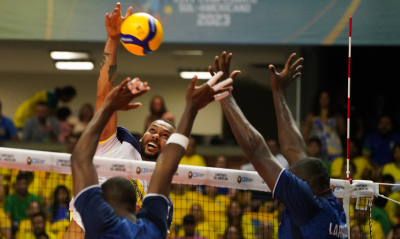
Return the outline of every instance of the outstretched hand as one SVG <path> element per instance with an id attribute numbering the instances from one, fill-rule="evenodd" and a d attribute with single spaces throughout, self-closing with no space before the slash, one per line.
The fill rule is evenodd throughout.
<path id="1" fill-rule="evenodd" d="M 123 111 L 134 109 L 141 106 L 141 103 L 129 103 L 134 99 L 144 94 L 150 90 L 147 82 L 142 82 L 137 78 L 132 80 L 128 77 L 123 81 L 108 94 L 105 100 L 104 104 L 109 105 L 114 110 L 125 110 Z"/>
<path id="2" fill-rule="evenodd" d="M 229 73 L 230 68 L 230 64 L 232 57 L 232 53 L 229 53 L 227 57 L 227 53 L 224 51 L 221 56 L 221 64 L 219 64 L 219 59 L 217 55 L 214 59 L 214 71 L 210 65 L 208 68 L 209 71 L 212 77 L 213 76 L 216 74 L 213 72 L 217 72 L 222 71 L 223 73 L 223 77 L 221 77 L 219 81 L 221 81 L 230 78 L 234 79 L 236 75 L 240 74 L 242 72 L 238 70 L 236 70 L 231 73 Z"/>
<path id="3" fill-rule="evenodd" d="M 118 1 L 115 8 L 109 15 L 107 12 L 105 19 L 105 24 L 108 35 L 113 38 L 117 38 L 120 37 L 121 27 L 121 26 L 125 19 L 131 15 L 132 13 L 132 6 L 128 7 L 128 8 L 124 17 L 122 17 L 121 10 L 121 5 Z"/>
<path id="4" fill-rule="evenodd" d="M 269 68 L 271 72 L 271 86 L 272 90 L 286 90 L 287 86 L 289 85 L 301 75 L 300 71 L 301 71 L 302 67 L 301 63 L 302 63 L 304 59 L 303 58 L 299 58 L 296 62 L 291 65 L 291 63 L 293 59 L 296 55 L 296 53 L 293 53 L 288 59 L 285 65 L 285 67 L 283 71 L 279 73 L 276 72 L 275 66 L 269 64 Z"/>
<path id="5" fill-rule="evenodd" d="M 216 100 L 220 100 L 228 96 L 233 87 L 231 86 L 225 87 L 233 82 L 232 78 L 225 79 L 219 83 L 217 83 L 222 77 L 224 75 L 222 71 L 220 71 L 212 77 L 208 82 L 200 86 L 196 86 L 198 80 L 196 75 L 191 81 L 191 84 L 187 87 L 186 98 L 187 104 L 192 108 L 190 109 L 197 111 L 203 108 L 210 103 Z"/>

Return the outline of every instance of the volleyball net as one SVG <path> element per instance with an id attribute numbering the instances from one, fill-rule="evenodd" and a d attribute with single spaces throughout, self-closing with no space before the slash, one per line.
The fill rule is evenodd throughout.
<path id="1" fill-rule="evenodd" d="M 170 194 L 173 204 L 173 217 L 168 238 L 183 238 L 189 235 L 194 235 L 198 238 L 214 239 L 229 238 L 260 239 L 277 238 L 279 223 L 284 207 L 279 201 L 273 199 L 271 191 L 263 180 L 256 172 L 206 167 L 200 167 L 180 165 L 174 176 Z M 3 238 L 38 238 L 39 233 L 46 234 L 43 238 L 62 239 L 70 224 L 69 202 L 72 196 L 72 178 L 70 164 L 70 154 L 6 148 L 0 148 L 1 185 L 0 233 Z M 374 234 L 376 225 L 370 220 L 369 203 L 369 198 L 379 195 L 379 185 L 371 181 L 355 180 L 351 183 L 345 180 L 331 179 L 331 184 L 334 188 L 334 193 L 343 204 L 346 212 L 348 226 L 348 230 L 334 227 L 330 228 L 330 233 L 335 235 L 346 234 L 350 235 L 350 230 L 354 238 L 369 238 L 371 222 Z M 94 164 L 99 177 L 109 178 L 116 176 L 120 176 L 130 179 L 136 188 L 139 199 L 145 195 L 147 191 L 148 183 L 155 168 L 155 163 L 142 161 L 95 157 Z M 76 230 L 74 238 L 84 238 L 81 230 Z M 138 199 L 137 208 L 142 204 Z"/>

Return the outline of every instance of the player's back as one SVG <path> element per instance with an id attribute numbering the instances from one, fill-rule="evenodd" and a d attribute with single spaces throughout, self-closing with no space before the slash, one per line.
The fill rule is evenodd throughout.
<path id="1" fill-rule="evenodd" d="M 133 222 L 125 218 L 119 218 L 119 220 L 112 230 L 109 231 L 105 234 L 95 238 L 100 239 L 113 239 L 117 238 L 132 239 L 143 239 L 141 238 L 158 239 L 163 238 L 160 232 L 154 224 L 146 221 L 142 219 L 138 219 L 136 223 Z"/>

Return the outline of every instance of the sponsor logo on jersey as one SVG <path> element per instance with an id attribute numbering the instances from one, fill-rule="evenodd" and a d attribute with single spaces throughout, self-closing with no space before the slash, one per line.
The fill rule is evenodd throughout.
<path id="1" fill-rule="evenodd" d="M 27 163 L 28 165 L 35 164 L 44 164 L 45 160 L 43 160 L 41 159 L 28 157 L 27 159 Z"/>
<path id="2" fill-rule="evenodd" d="M 253 179 L 251 178 L 246 177 L 242 177 L 239 175 L 237 179 L 238 184 L 239 183 L 243 183 L 241 182 L 245 183 L 249 182 L 249 183 L 253 181 Z"/>
<path id="3" fill-rule="evenodd" d="M 9 154 L 1 154 L 0 157 L 0 161 L 13 162 L 17 161 L 16 160 L 14 156 L 15 155 Z"/>
<path id="4" fill-rule="evenodd" d="M 111 171 L 124 171 L 125 173 L 126 169 L 124 164 L 112 164 L 112 166 L 110 168 Z"/>

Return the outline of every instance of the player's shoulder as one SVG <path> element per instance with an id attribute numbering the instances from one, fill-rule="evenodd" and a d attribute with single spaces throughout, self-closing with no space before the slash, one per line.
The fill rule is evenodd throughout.
<path id="1" fill-rule="evenodd" d="M 140 151 L 139 144 L 138 142 L 133 136 L 126 128 L 122 127 L 117 127 L 117 129 L 116 136 L 118 140 L 119 140 L 121 144 L 124 142 L 126 142 L 133 146 L 139 153 Z"/>

